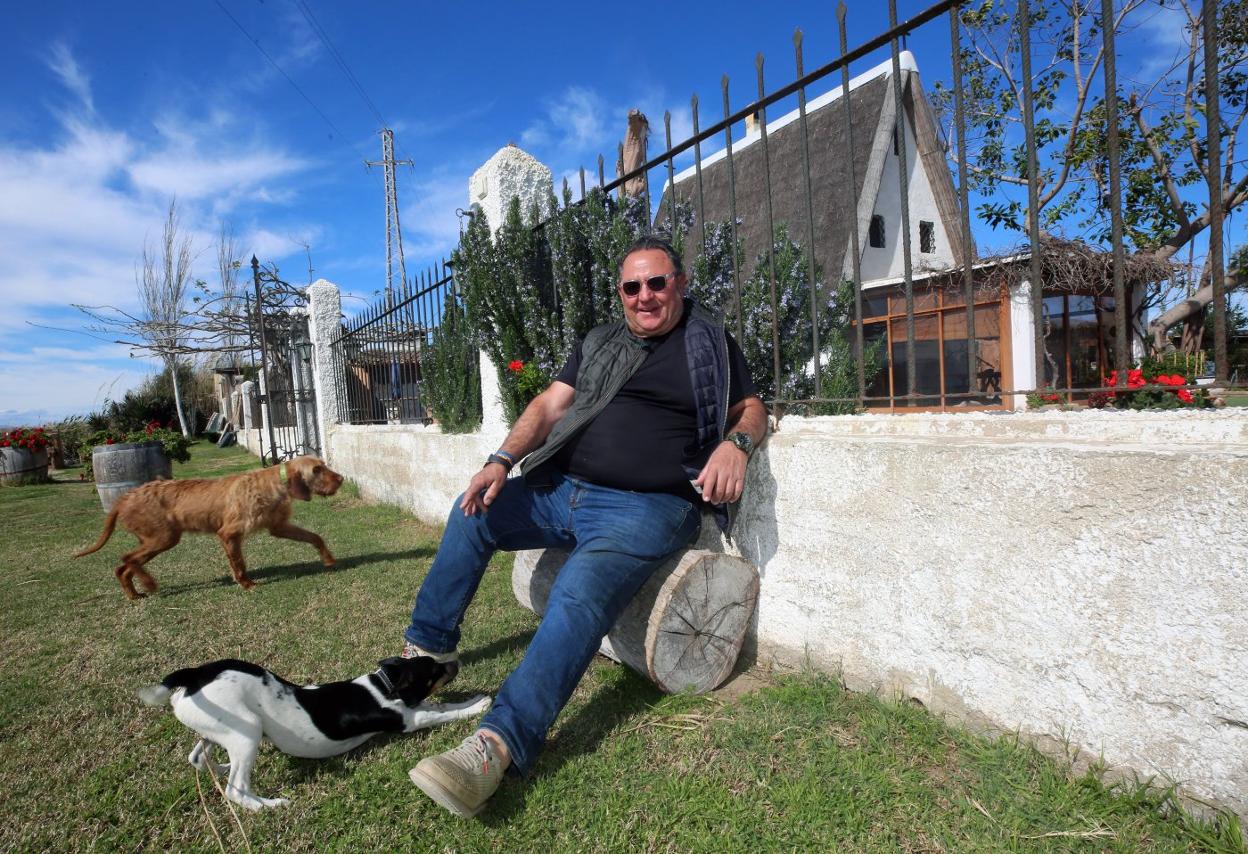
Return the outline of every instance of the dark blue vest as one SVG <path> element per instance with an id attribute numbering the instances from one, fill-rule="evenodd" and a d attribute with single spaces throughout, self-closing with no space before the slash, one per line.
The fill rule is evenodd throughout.
<path id="1" fill-rule="evenodd" d="M 524 460 L 522 468 L 526 481 L 536 486 L 544 483 L 542 468 L 567 441 L 604 408 L 644 361 L 650 346 L 647 341 L 632 334 L 623 320 L 596 327 L 587 334 L 582 345 L 582 357 L 576 380 L 576 397 L 570 409 L 552 429 L 545 442 Z M 730 373 L 726 335 L 723 325 L 707 311 L 688 300 L 685 345 L 696 412 L 696 435 L 701 456 L 724 440 L 727 419 Z M 729 532 L 735 517 L 736 505 L 715 505 L 711 508 L 722 531 Z M 692 480 L 699 473 L 696 469 L 686 467 L 686 473 Z"/>

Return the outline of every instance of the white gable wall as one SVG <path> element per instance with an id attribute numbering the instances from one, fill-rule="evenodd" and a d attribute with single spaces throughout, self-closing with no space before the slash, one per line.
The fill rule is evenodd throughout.
<path id="1" fill-rule="evenodd" d="M 905 146 L 908 166 L 909 194 L 909 218 L 912 268 L 916 272 L 925 269 L 943 269 L 955 265 L 952 248 L 937 208 L 930 183 L 920 160 L 911 122 L 903 115 L 902 123 L 906 133 Z M 885 246 L 882 250 L 869 246 L 869 229 L 863 228 L 860 234 L 861 248 L 861 274 L 864 284 L 869 286 L 872 280 L 903 276 L 904 264 L 902 252 L 899 159 L 890 145 L 887 151 L 873 213 L 884 218 Z M 920 253 L 920 221 L 933 222 L 935 242 L 934 253 Z"/>

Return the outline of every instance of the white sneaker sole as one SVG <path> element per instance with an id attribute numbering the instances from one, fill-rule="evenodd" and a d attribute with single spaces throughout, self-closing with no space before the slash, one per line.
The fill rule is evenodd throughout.
<path id="1" fill-rule="evenodd" d="M 440 782 L 429 775 L 418 767 L 409 770 L 409 777 L 417 787 L 439 805 L 456 815 L 465 818 L 473 818 L 482 811 L 488 803 L 488 799 L 474 809 L 470 808 L 461 800 Z"/>

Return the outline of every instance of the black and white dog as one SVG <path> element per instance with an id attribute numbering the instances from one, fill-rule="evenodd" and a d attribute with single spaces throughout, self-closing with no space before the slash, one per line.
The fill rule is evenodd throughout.
<path id="1" fill-rule="evenodd" d="M 349 751 L 380 732 L 408 732 L 469 718 L 487 710 L 491 701 L 483 695 L 461 703 L 439 704 L 424 703 L 424 699 L 450 682 L 458 672 L 457 662 L 439 663 L 428 657 L 382 659 L 377 670 L 352 680 L 300 687 L 253 663 L 227 659 L 175 671 L 158 684 L 141 689 L 138 697 L 150 706 L 169 701 L 177 718 L 201 736 L 188 757 L 193 766 L 229 774 L 225 792 L 228 799 L 250 810 L 287 805 L 288 799 L 259 797 L 250 790 L 250 776 L 262 737 L 266 737 L 282 752 L 302 758 L 323 758 Z M 220 745 L 230 757 L 228 767 L 211 762 L 212 746 Z"/>

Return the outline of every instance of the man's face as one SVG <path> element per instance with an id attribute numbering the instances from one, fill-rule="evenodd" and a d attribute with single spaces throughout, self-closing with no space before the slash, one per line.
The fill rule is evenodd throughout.
<path id="1" fill-rule="evenodd" d="M 652 337 L 666 334 L 678 324 L 683 314 L 683 301 L 687 280 L 683 273 L 673 275 L 674 265 L 663 250 L 653 249 L 633 252 L 625 259 L 621 270 L 620 283 L 631 281 L 643 282 L 640 291 L 634 296 L 627 295 L 621 287 L 616 287 L 622 302 L 626 320 L 630 330 L 639 337 Z M 660 291 L 652 291 L 647 283 L 652 278 L 667 275 L 667 285 Z"/>

